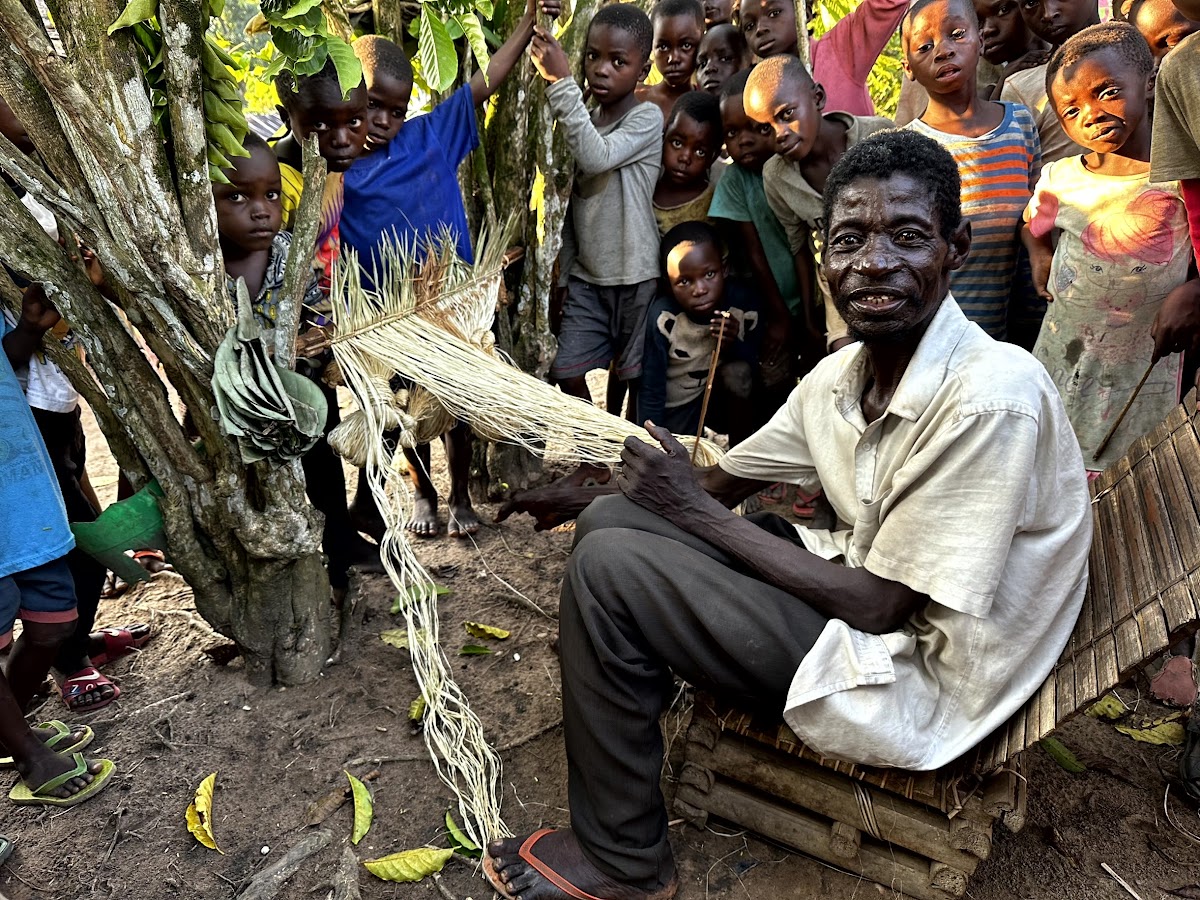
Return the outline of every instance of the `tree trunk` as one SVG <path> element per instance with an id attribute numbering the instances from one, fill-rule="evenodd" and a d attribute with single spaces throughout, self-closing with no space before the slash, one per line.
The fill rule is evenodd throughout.
<path id="1" fill-rule="evenodd" d="M 59 345 L 47 347 L 95 412 L 120 466 L 139 484 L 157 478 L 165 497 L 159 502 L 171 560 L 194 590 L 197 608 L 213 627 L 242 646 L 251 680 L 295 684 L 315 679 L 329 653 L 329 589 L 318 552 L 321 516 L 307 504 L 300 463 L 247 465 L 213 417 L 212 355 L 234 315 L 225 291 L 206 164 L 196 61 L 205 23 L 194 3 L 181 0 L 159 8 L 167 33 L 167 75 L 173 150 L 170 160 L 151 117 L 150 96 L 128 36 L 105 34 L 122 6 L 114 0 L 55 2 L 55 19 L 69 56 L 59 56 L 21 0 L 0 0 L 0 93 L 26 126 L 45 163 L 45 169 L 0 137 L 0 168 L 45 205 L 98 256 L 115 304 L 97 292 L 73 256 L 47 236 L 10 189 L 0 185 L 0 259 L 26 277 L 42 283 L 87 352 L 87 364 Z M 164 378 L 179 392 L 203 440 L 203 450 L 191 444 L 168 401 Z M 0 291 L 9 306 L 17 300 L 12 289 Z M 156 356 L 161 375 L 142 350 L 145 346 Z M 74 254 L 72 233 L 63 235 Z"/>

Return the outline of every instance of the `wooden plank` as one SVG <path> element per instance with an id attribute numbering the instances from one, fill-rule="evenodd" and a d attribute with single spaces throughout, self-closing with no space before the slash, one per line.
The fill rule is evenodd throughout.
<path id="1" fill-rule="evenodd" d="M 1074 664 L 1059 666 L 1055 673 L 1056 683 L 1056 701 L 1055 720 L 1056 724 L 1062 721 L 1076 710 L 1075 701 L 1075 687 Z"/>
<path id="2" fill-rule="evenodd" d="M 1094 701 L 1099 696 L 1099 692 L 1096 676 L 1096 667 L 1093 647 L 1089 646 L 1075 658 L 1075 697 L 1074 706 L 1077 711 Z"/>
<path id="3" fill-rule="evenodd" d="M 1115 493 L 1119 507 L 1118 521 L 1121 528 L 1121 546 L 1125 549 L 1131 574 L 1130 580 L 1134 589 L 1131 599 L 1131 613 L 1156 594 L 1153 570 L 1148 568 L 1151 561 L 1151 552 L 1144 528 L 1143 513 L 1139 502 L 1137 485 L 1134 477 L 1127 477 Z M 1117 464 L 1122 473 L 1130 471 L 1127 461 L 1123 460 Z"/>
<path id="4" fill-rule="evenodd" d="M 1150 568 L 1150 587 L 1147 594 L 1155 595 L 1162 585 L 1173 580 L 1185 571 L 1173 527 L 1172 507 L 1168 505 L 1161 483 L 1161 477 L 1154 458 L 1147 458 L 1132 469 L 1142 513 L 1140 523 L 1150 550 L 1150 558 L 1140 560 L 1141 566 Z"/>
<path id="5" fill-rule="evenodd" d="M 1082 648 L 1090 646 L 1094 634 L 1093 627 L 1092 596 L 1094 592 L 1094 583 L 1092 571 L 1089 564 L 1089 583 L 1075 628 L 1067 645 L 1072 656 L 1080 652 Z"/>
<path id="6" fill-rule="evenodd" d="M 1173 634 L 1189 623 L 1196 619 L 1198 611 L 1185 579 L 1169 586 L 1163 593 L 1163 605 L 1168 631 Z"/>
<path id="7" fill-rule="evenodd" d="M 1103 637 L 1095 643 L 1095 656 L 1097 668 L 1097 691 L 1101 694 L 1118 684 L 1121 680 L 1116 651 L 1115 636 L 1110 634 Z"/>
<path id="8" fill-rule="evenodd" d="M 727 734 L 712 752 L 693 752 L 694 745 L 688 747 L 688 762 L 718 773 L 717 783 L 735 782 L 818 814 L 831 821 L 844 823 L 877 839 L 904 847 L 930 859 L 937 859 L 969 872 L 973 872 L 980 859 L 951 846 L 949 840 L 949 819 L 946 813 L 864 785 L 855 786 L 851 779 L 807 762 L 787 757 L 760 745 L 752 745 Z"/>
<path id="9" fill-rule="evenodd" d="M 1122 678 L 1130 674 L 1146 660 L 1142 649 L 1140 636 L 1136 620 L 1132 619 L 1127 619 L 1118 624 L 1115 635 L 1118 669 Z"/>
<path id="10" fill-rule="evenodd" d="M 1123 485 L 1096 502 L 1100 517 L 1100 528 L 1094 536 L 1094 540 L 1103 542 L 1102 552 L 1105 556 L 1107 573 L 1110 580 L 1113 605 L 1110 622 L 1114 629 L 1123 618 L 1132 617 L 1133 610 L 1132 599 L 1133 587 L 1131 579 L 1126 540 L 1121 522 L 1117 493 L 1125 487 Z"/>
<path id="11" fill-rule="evenodd" d="M 1092 640 L 1111 632 L 1115 609 L 1115 601 L 1112 579 L 1108 572 L 1108 561 L 1105 551 L 1105 544 L 1101 537 L 1102 517 L 1099 507 L 1105 502 L 1101 500 L 1093 507 L 1094 521 L 1094 531 L 1091 549 L 1089 553 L 1089 585 L 1086 593 L 1087 601 L 1092 617 Z"/>
<path id="12" fill-rule="evenodd" d="M 1028 731 L 1029 723 L 1027 723 L 1027 738 L 1032 742 L 1040 739 L 1051 732 L 1057 726 L 1056 713 L 1056 680 L 1052 675 L 1044 683 L 1039 692 L 1039 706 L 1040 714 L 1038 727 L 1032 735 Z"/>
<path id="13" fill-rule="evenodd" d="M 1160 652 L 1168 646 L 1168 631 L 1162 606 L 1158 601 L 1143 606 L 1139 611 L 1136 618 L 1139 634 L 1141 638 L 1143 657 L 1148 658 Z"/>
<path id="14" fill-rule="evenodd" d="M 1029 714 L 1029 707 L 1028 702 L 1010 719 L 1008 733 L 1008 741 L 1005 756 L 1007 760 L 1024 750 L 1026 746 L 1026 721 Z"/>
<path id="15" fill-rule="evenodd" d="M 1165 504 L 1169 514 L 1174 547 L 1180 555 L 1184 570 L 1190 572 L 1200 568 L 1200 523 L 1187 478 L 1184 474 L 1175 441 L 1171 440 L 1160 445 L 1156 457 Z"/>
<path id="16" fill-rule="evenodd" d="M 890 891 L 899 890 L 919 900 L 949 900 L 951 895 L 930 886 L 930 861 L 899 848 L 883 845 L 869 839 L 864 839 L 857 859 L 852 861 L 836 856 L 829 847 L 830 823 L 801 811 L 782 808 L 727 785 L 718 785 L 710 795 L 698 795 L 693 799 L 686 788 L 680 788 L 679 794 L 684 801 L 705 808 L 713 815 L 758 833 L 843 870 L 862 876 L 883 886 Z"/>

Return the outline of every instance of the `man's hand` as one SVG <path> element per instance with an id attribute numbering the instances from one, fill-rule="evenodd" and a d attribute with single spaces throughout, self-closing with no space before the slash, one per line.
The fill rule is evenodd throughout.
<path id="1" fill-rule="evenodd" d="M 1167 295 L 1155 318 L 1151 331 L 1154 342 L 1153 361 L 1173 353 L 1200 350 L 1200 279 L 1193 279 L 1174 289 Z"/>
<path id="2" fill-rule="evenodd" d="M 24 292 L 20 320 L 18 326 L 29 332 L 33 336 L 39 339 L 47 331 L 55 326 L 61 319 L 61 315 L 48 299 L 41 285 L 36 283 L 29 286 Z"/>
<path id="3" fill-rule="evenodd" d="M 661 446 L 661 450 L 636 437 L 626 438 L 621 456 L 623 466 L 617 477 L 617 485 L 628 498 L 640 506 L 678 525 L 680 518 L 686 519 L 697 502 L 708 497 L 698 481 L 696 471 L 691 465 L 688 452 L 667 429 L 648 421 L 644 424 L 647 431 Z"/>
<path id="4" fill-rule="evenodd" d="M 548 30 L 539 25 L 535 27 L 530 49 L 530 53 L 535 67 L 539 73 L 547 82 L 552 84 L 562 79 L 571 77 L 570 65 L 566 54 L 561 45 Z"/>

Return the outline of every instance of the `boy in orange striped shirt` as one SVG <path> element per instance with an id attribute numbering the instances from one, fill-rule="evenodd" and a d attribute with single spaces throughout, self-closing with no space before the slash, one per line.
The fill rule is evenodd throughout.
<path id="1" fill-rule="evenodd" d="M 902 31 L 906 75 L 927 90 L 931 101 L 922 117 L 905 126 L 941 143 L 953 156 L 960 171 L 962 212 L 972 226 L 971 254 L 963 267 L 951 274 L 951 291 L 965 314 L 993 337 L 1003 340 L 1007 333 L 1010 301 L 1017 264 L 1022 214 L 1040 174 L 1040 145 L 1036 124 L 1028 109 L 1019 104 L 981 100 L 977 94 L 976 73 L 980 52 L 978 20 L 970 0 L 917 0 L 904 20 Z"/>

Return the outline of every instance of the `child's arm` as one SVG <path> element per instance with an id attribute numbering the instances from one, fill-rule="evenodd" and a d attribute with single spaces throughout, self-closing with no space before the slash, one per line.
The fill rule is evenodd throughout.
<path id="1" fill-rule="evenodd" d="M 794 261 L 798 282 L 799 291 L 804 317 L 805 327 L 815 337 L 820 337 L 823 343 L 825 329 L 817 327 L 814 318 L 814 291 L 816 275 L 816 269 L 815 262 L 811 248 L 807 246 L 803 246 L 794 253 Z"/>
<path id="2" fill-rule="evenodd" d="M 768 261 L 760 237 L 753 223 L 748 221 L 734 222 L 736 232 L 755 282 L 761 292 L 762 304 L 767 315 L 761 347 L 761 358 L 768 363 L 773 363 L 786 348 L 790 330 L 790 313 Z"/>
<path id="3" fill-rule="evenodd" d="M 60 321 L 61 316 L 48 299 L 40 284 L 34 283 L 24 290 L 20 317 L 13 329 L 5 334 L 2 341 L 4 352 L 13 367 L 18 368 L 25 366 L 36 351 L 40 348 L 43 336 L 46 332 Z"/>
<path id="4" fill-rule="evenodd" d="M 1021 239 L 1029 254 L 1032 272 L 1033 285 L 1038 296 L 1049 302 L 1053 302 L 1053 298 L 1048 289 L 1048 284 L 1054 252 L 1054 247 L 1051 232 L 1047 231 L 1040 236 L 1034 236 L 1028 223 L 1021 227 Z"/>
<path id="5" fill-rule="evenodd" d="M 622 126 L 605 135 L 599 133 L 583 103 L 581 90 L 571 75 L 569 63 L 561 46 L 549 32 L 537 26 L 532 40 L 531 53 L 536 68 L 549 85 L 547 96 L 554 115 L 566 127 L 566 137 L 580 171 L 588 175 L 612 171 L 646 153 L 647 148 L 661 141 L 663 123 L 661 113 L 653 104 L 643 104 L 626 116 Z"/>
<path id="6" fill-rule="evenodd" d="M 834 25 L 817 43 L 825 45 L 823 52 L 832 52 L 835 59 L 840 60 L 856 82 L 865 82 L 871 69 L 900 24 L 908 8 L 908 0 L 865 0 Z"/>
<path id="7" fill-rule="evenodd" d="M 514 67 L 533 37 L 537 9 L 551 19 L 557 19 L 561 13 L 561 0 L 528 0 L 525 13 L 508 39 L 491 55 L 485 78 L 482 72 L 476 72 L 470 82 L 473 101 L 477 107 L 495 93 Z"/>
<path id="8" fill-rule="evenodd" d="M 653 302 L 647 312 L 642 372 L 637 397 L 637 422 L 642 423 L 649 420 L 661 425 L 665 420 L 666 382 L 667 378 L 667 341 L 658 328 L 657 321 L 664 306 L 661 302 Z"/>

